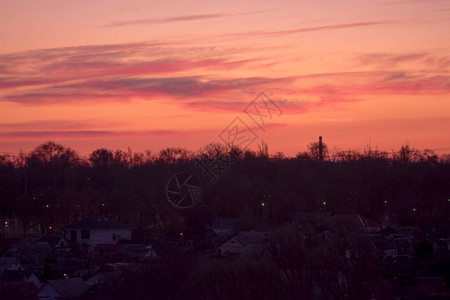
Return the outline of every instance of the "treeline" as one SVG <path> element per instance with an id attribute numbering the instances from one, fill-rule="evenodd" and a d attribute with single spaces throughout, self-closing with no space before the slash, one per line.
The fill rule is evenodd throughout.
<path id="1" fill-rule="evenodd" d="M 178 148 L 167 148 L 157 153 L 99 149 L 94 151 L 86 158 L 81 158 L 74 150 L 53 142 L 46 142 L 29 153 L 16 157 L 0 156 L 0 216 L 19 216 L 27 229 L 38 223 L 42 224 L 45 231 L 55 230 L 81 216 L 96 215 L 110 216 L 133 225 L 139 230 L 147 230 L 150 226 L 163 230 L 179 225 L 180 219 L 184 225 L 201 228 L 217 217 L 227 217 L 240 218 L 244 227 L 279 225 L 294 221 L 304 212 L 357 213 L 380 223 L 391 222 L 434 228 L 447 221 L 450 171 L 448 155 L 438 156 L 430 150 L 420 151 L 404 145 L 399 151 L 391 153 L 368 151 L 361 153 L 354 151 L 346 151 L 330 154 L 324 146 L 325 161 L 319 161 L 318 144 L 312 143 L 295 157 L 285 157 L 283 153 L 269 154 L 267 145 L 262 143 L 256 152 L 217 144 L 209 144 L 194 152 Z M 170 178 L 178 172 L 189 172 L 195 174 L 202 182 L 202 202 L 194 209 L 180 210 L 170 205 L 165 194 L 166 185 Z"/>

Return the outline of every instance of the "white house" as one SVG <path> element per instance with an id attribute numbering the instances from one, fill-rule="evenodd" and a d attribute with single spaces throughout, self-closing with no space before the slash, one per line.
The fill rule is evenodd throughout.
<path id="1" fill-rule="evenodd" d="M 132 233 L 132 227 L 126 224 L 104 217 L 88 217 L 77 221 L 77 222 L 62 228 L 63 236 L 72 243 L 77 243 L 82 246 L 88 246 L 89 249 L 93 249 L 97 244 L 116 244 L 120 240 L 130 240 Z"/>

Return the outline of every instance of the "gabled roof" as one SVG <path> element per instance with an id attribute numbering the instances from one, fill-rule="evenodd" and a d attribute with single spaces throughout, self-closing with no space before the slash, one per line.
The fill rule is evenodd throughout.
<path id="1" fill-rule="evenodd" d="M 27 236 L 23 239 L 18 242 L 17 244 L 24 245 L 34 244 L 35 243 L 41 239 L 45 237 L 45 235 L 39 234 L 32 234 Z"/>
<path id="2" fill-rule="evenodd" d="M 85 293 L 90 288 L 82 279 L 78 277 L 79 278 L 74 278 L 55 280 L 49 280 L 48 283 L 50 285 L 64 298 L 74 297 L 78 297 Z"/>
<path id="3" fill-rule="evenodd" d="M 18 259 L 23 264 L 25 268 L 37 268 L 42 267 L 44 263 L 46 258 L 50 257 L 53 253 L 54 249 L 49 245 L 45 243 L 37 243 L 33 244 L 25 243 L 19 243 L 17 244 L 13 244 L 8 251 L 9 255 Z"/>
<path id="4" fill-rule="evenodd" d="M 20 282 L 24 281 L 25 277 L 27 280 L 33 273 L 32 271 L 26 270 L 5 270 L 0 276 L 0 281 L 3 282 Z"/>
<path id="5" fill-rule="evenodd" d="M 239 223 L 237 219 L 215 219 L 210 227 L 213 230 L 217 236 L 227 236 L 232 234 L 237 231 Z"/>
<path id="6" fill-rule="evenodd" d="M 46 243 L 51 246 L 54 247 L 62 240 L 60 239 L 66 239 L 62 236 L 54 235 L 47 235 L 37 241 L 36 243 Z"/>
<path id="7" fill-rule="evenodd" d="M 51 270 L 54 271 L 59 271 L 72 272 L 80 270 L 85 269 L 85 265 L 83 261 L 80 259 L 74 259 L 68 258 L 70 259 L 59 259 L 56 263 L 51 266 Z"/>
<path id="8" fill-rule="evenodd" d="M 132 229 L 132 226 L 101 216 L 94 216 L 92 217 L 88 217 L 80 220 L 72 224 L 63 227 L 62 230 L 81 230 L 116 229 Z"/>
<path id="9" fill-rule="evenodd" d="M 9 267 L 14 264 L 20 264 L 17 258 L 15 257 L 0 257 L 0 273 L 3 270 L 7 269 Z"/>

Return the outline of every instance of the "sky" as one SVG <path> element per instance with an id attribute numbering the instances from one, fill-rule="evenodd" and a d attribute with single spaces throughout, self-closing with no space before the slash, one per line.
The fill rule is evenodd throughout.
<path id="1" fill-rule="evenodd" d="M 210 142 L 227 142 L 254 150 L 263 141 L 267 142 L 270 153 L 282 152 L 290 156 L 304 150 L 321 135 L 331 151 L 378 149 L 384 151 L 398 150 L 404 144 L 421 149 L 432 149 L 437 153 L 450 153 L 450 2 L 446 0 L 396 0 L 362 1 L 357 0 L 255 1 L 198 1 L 188 0 L 158 1 L 138 0 L 116 1 L 17 0 L 0 2 L 0 153 L 26 152 L 47 141 L 53 140 L 86 155 L 98 148 L 156 152 L 165 147 L 180 147 L 196 150 Z"/>

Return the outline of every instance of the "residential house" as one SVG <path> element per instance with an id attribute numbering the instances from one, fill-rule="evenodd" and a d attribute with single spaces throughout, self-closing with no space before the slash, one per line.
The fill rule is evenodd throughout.
<path id="1" fill-rule="evenodd" d="M 82 246 L 86 246 L 91 251 L 97 244 L 115 244 L 120 240 L 131 240 L 132 232 L 132 227 L 126 224 L 104 217 L 87 217 L 76 222 L 70 225 L 68 225 L 62 228 L 63 236 L 72 243 L 76 243 Z"/>
<path id="2" fill-rule="evenodd" d="M 393 242 L 388 240 L 382 236 L 375 236 L 371 238 L 374 244 L 377 249 L 377 252 L 378 256 L 384 260 L 388 257 L 394 257 L 399 254 L 398 253 L 397 249 Z"/>
<path id="3" fill-rule="evenodd" d="M 68 276 L 71 277 L 81 277 L 88 272 L 88 266 L 87 268 L 88 263 L 86 259 L 64 258 L 60 258 L 54 264 L 50 265 L 50 269 L 51 277 L 55 279 L 58 278 L 64 278 Z"/>
<path id="4" fill-rule="evenodd" d="M 10 271 L 25 270 L 25 267 L 21 264 L 17 258 L 13 257 L 0 257 L 0 274 L 1 274 L 5 271 Z"/>
<path id="5" fill-rule="evenodd" d="M 214 232 L 217 236 L 219 238 L 228 238 L 234 235 L 238 232 L 239 227 L 239 223 L 238 219 L 215 219 L 210 227 Z"/>
<path id="6" fill-rule="evenodd" d="M 77 277 L 79 278 L 71 278 L 55 280 L 50 280 L 42 286 L 42 288 L 37 292 L 35 296 L 39 299 L 53 298 L 57 299 L 68 298 L 74 298 L 79 297 L 86 293 L 90 288 L 82 279 L 83 278 Z"/>
<path id="7" fill-rule="evenodd" d="M 71 248 L 69 241 L 63 236 L 59 235 L 45 235 L 40 239 L 35 242 L 37 244 L 45 244 L 50 246 L 57 250 L 69 251 Z"/>
<path id="8" fill-rule="evenodd" d="M 46 262 L 50 259 L 54 257 L 55 253 L 55 249 L 51 245 L 46 242 L 39 243 L 39 241 L 46 237 L 39 235 L 32 235 L 27 237 L 15 244 L 11 245 L 7 253 L 8 256 L 14 257 L 18 259 L 21 263 L 25 269 L 39 271 L 37 270 L 42 270 Z"/>
<path id="9" fill-rule="evenodd" d="M 25 282 L 31 282 L 35 284 L 36 288 L 41 288 L 42 284 L 36 275 L 33 271 L 25 270 L 5 270 L 0 276 L 0 282 L 16 283 Z"/>
<path id="10" fill-rule="evenodd" d="M 132 259 L 143 259 L 154 258 L 158 258 L 158 256 L 155 251 L 151 245 L 139 244 L 124 244 L 120 250 L 121 253 L 125 256 Z"/>
<path id="11" fill-rule="evenodd" d="M 235 256 L 253 254 L 261 254 L 267 246 L 269 233 L 267 232 L 259 232 L 247 231 L 245 232 L 241 232 L 227 241 L 223 244 L 217 249 L 217 253 L 221 255 L 228 255 Z"/>
<path id="12" fill-rule="evenodd" d="M 120 260 L 122 255 L 120 251 L 123 245 L 119 244 L 98 244 L 93 248 L 93 253 L 94 257 L 99 258 L 106 259 L 110 261 Z"/>

